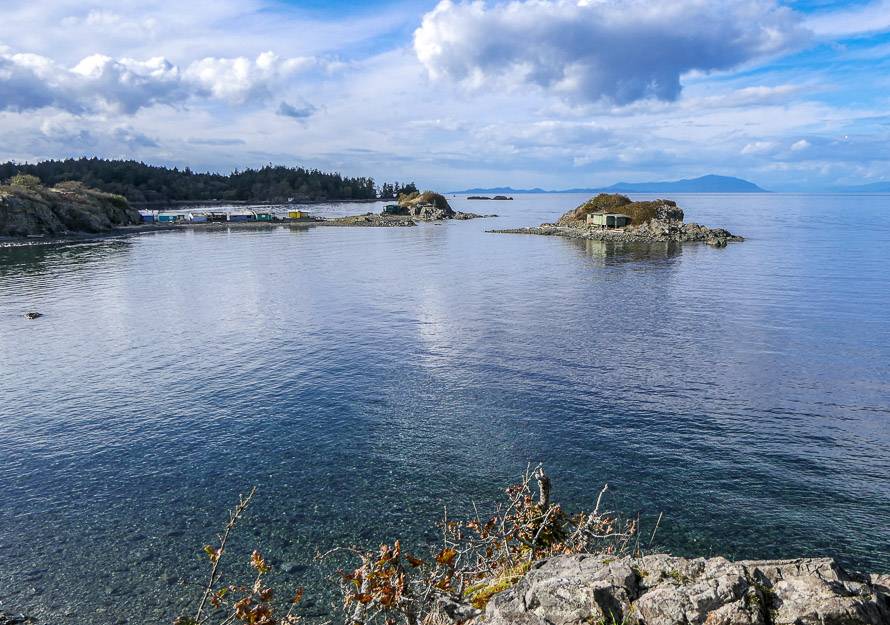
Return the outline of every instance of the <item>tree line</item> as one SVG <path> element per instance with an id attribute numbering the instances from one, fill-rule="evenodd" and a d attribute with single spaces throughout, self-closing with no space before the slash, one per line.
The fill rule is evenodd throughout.
<path id="1" fill-rule="evenodd" d="M 0 165 L 0 181 L 21 174 L 36 175 L 47 187 L 66 181 L 79 181 L 89 187 L 124 196 L 132 203 L 158 203 L 185 201 L 217 201 L 280 202 L 310 200 L 358 200 L 395 198 L 400 193 L 417 191 L 415 184 L 385 183 L 378 188 L 373 179 L 366 177 L 347 177 L 335 172 L 325 172 L 315 169 L 267 165 L 259 169 L 236 170 L 228 175 L 213 173 L 197 173 L 188 168 L 182 169 L 151 165 L 131 160 L 110 160 L 94 158 L 43 161 L 35 164 L 8 162 Z"/>

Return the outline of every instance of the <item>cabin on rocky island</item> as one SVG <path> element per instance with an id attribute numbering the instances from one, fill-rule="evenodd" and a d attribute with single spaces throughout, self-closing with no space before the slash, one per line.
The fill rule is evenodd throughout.
<path id="1" fill-rule="evenodd" d="M 588 214 L 586 220 L 587 224 L 604 228 L 623 228 L 631 223 L 631 217 L 625 214 L 613 213 L 592 213 Z"/>
<path id="2" fill-rule="evenodd" d="M 287 214 L 288 219 L 293 219 L 297 220 L 309 218 L 309 214 L 305 211 L 301 210 L 289 210 Z"/>

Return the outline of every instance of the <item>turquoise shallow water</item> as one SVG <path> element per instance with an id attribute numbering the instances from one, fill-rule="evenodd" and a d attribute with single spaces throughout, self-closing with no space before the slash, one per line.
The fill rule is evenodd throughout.
<path id="1" fill-rule="evenodd" d="M 572 506 L 590 506 L 601 483 L 609 482 L 612 508 L 650 523 L 663 511 L 658 546 L 683 554 L 747 557 L 834 555 L 863 569 L 890 569 L 890 196 L 771 195 L 677 195 L 689 219 L 744 234 L 749 240 L 720 250 L 701 245 L 612 246 L 547 237 L 486 234 L 485 229 L 529 225 L 551 220 L 585 198 L 561 195 L 527 196 L 499 204 L 452 200 L 455 209 L 502 213 L 501 218 L 394 229 L 331 228 L 169 233 L 85 246 L 0 250 L 0 609 L 17 608 L 59 623 L 166 623 L 177 612 L 175 577 L 200 574 L 199 546 L 211 540 L 236 495 L 256 483 L 260 493 L 239 537 L 243 548 L 257 546 L 270 554 L 283 581 L 307 584 L 321 613 L 324 589 L 312 581 L 314 549 L 345 543 L 371 544 L 400 534 L 413 544 L 431 540 L 443 504 L 456 511 L 493 498 L 531 461 L 544 461 L 555 481 L 555 497 Z M 364 212 L 367 204 L 317 207 L 322 214 Z M 36 322 L 21 318 L 30 309 L 47 315 Z"/>

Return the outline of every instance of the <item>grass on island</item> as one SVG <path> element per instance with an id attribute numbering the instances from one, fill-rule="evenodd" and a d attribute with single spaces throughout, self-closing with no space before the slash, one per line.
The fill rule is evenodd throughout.
<path id="1" fill-rule="evenodd" d="M 676 203 L 670 200 L 634 201 L 622 194 L 611 194 L 601 193 L 582 204 L 573 210 L 566 213 L 558 220 L 562 224 L 567 224 L 575 222 L 584 222 L 588 214 L 602 212 L 627 214 L 631 219 L 631 224 L 638 225 L 656 218 L 658 209 L 664 205 L 676 206 Z"/>

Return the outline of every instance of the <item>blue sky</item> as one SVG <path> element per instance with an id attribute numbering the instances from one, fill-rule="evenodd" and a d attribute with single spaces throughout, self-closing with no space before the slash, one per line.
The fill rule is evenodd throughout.
<path id="1" fill-rule="evenodd" d="M 194 0 L 187 5 L 163 0 L 56 0 L 40 3 L 9 0 L 0 27 L 0 159 L 27 160 L 94 155 L 223 171 L 268 163 L 301 164 L 387 180 L 415 180 L 424 187 L 447 189 L 480 186 L 576 187 L 717 173 L 743 177 L 774 190 L 812 190 L 890 180 L 890 0 L 833 1 L 715 0 L 512 0 L 508 1 Z"/>

